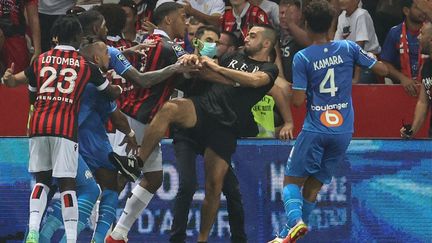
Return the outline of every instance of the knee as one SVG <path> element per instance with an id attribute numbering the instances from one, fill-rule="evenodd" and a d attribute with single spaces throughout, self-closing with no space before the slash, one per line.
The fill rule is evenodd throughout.
<path id="1" fill-rule="evenodd" d="M 205 191 L 206 196 L 217 197 L 219 197 L 221 193 L 222 189 L 222 181 L 220 181 L 216 179 L 211 179 L 213 180 L 207 180 L 206 183 Z"/>
<path id="2" fill-rule="evenodd" d="M 178 195 L 181 195 L 179 194 L 189 197 L 193 197 L 194 193 L 195 194 L 197 186 L 197 184 L 196 180 L 183 180 L 185 181 L 181 181 L 179 187 L 178 191 Z"/>
<path id="3" fill-rule="evenodd" d="M 177 104 L 173 103 L 168 101 L 168 102 L 165 103 L 159 111 L 158 113 L 161 117 L 162 118 L 169 120 L 171 120 L 171 118 L 173 118 L 176 113 L 178 109 L 178 108 Z"/>

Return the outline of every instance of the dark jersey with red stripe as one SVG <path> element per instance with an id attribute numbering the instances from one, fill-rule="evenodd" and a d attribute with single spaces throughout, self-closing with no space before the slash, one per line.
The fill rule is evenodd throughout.
<path id="1" fill-rule="evenodd" d="M 24 36 L 26 29 L 26 21 L 24 16 L 25 8 L 26 4 L 33 4 L 37 5 L 39 1 L 35 0 L 0 0 L 0 28 L 3 32 L 6 37 L 16 36 L 14 35 Z"/>
<path id="2" fill-rule="evenodd" d="M 122 94 L 116 100 L 118 107 L 121 107 L 127 97 L 129 92 L 133 90 L 134 86 L 132 82 L 125 79 L 114 71 L 112 76 L 108 80 L 113 84 L 121 86 L 123 90 Z M 107 45 L 114 47 L 122 51 L 138 44 L 133 42 L 132 42 L 118 36 L 116 37 L 108 37 L 106 41 Z M 131 64 L 134 67 L 139 71 L 141 67 L 140 57 L 134 53 L 133 55 L 125 55 L 125 56 Z M 115 129 L 112 123 L 110 118 L 106 125 L 106 129 L 108 133 L 115 133 Z"/>
<path id="3" fill-rule="evenodd" d="M 145 124 L 151 121 L 151 120 L 159 109 L 169 98 L 174 88 L 174 77 L 170 77 L 170 78 L 149 88 L 136 87 L 129 93 L 127 98 L 121 106 L 122 111 L 131 117 Z M 179 45 L 172 41 L 167 37 L 157 34 L 153 34 L 148 37 L 148 39 L 152 39 L 157 41 L 157 45 L 148 51 L 146 60 L 143 64 L 144 68 L 144 72 L 158 70 L 175 63 L 179 57 L 185 53 L 184 49 Z"/>
<path id="4" fill-rule="evenodd" d="M 256 24 L 269 24 L 268 17 L 264 10 L 263 10 L 257 6 L 250 5 L 245 14 L 242 18 L 240 27 L 241 31 L 237 34 L 240 40 L 243 42 L 248 33 L 249 29 Z M 237 26 L 236 19 L 231 8 L 225 12 L 221 17 L 221 22 L 222 30 L 235 33 L 238 28 Z"/>
<path id="5" fill-rule="evenodd" d="M 29 81 L 29 91 L 36 93 L 36 100 L 34 104 L 35 109 L 30 122 L 30 136 L 54 136 L 63 137 L 77 142 L 78 114 L 80 104 L 80 98 L 87 83 L 92 82 L 101 90 L 105 89 L 108 85 L 108 81 L 105 80 L 97 66 L 88 62 L 75 50 L 70 47 L 65 47 L 65 50 L 58 47 L 42 54 L 39 57 L 30 67 L 25 70 L 25 74 Z"/>

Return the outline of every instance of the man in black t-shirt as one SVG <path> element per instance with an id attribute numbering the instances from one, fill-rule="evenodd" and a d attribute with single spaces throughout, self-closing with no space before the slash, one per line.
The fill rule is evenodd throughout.
<path id="1" fill-rule="evenodd" d="M 278 68 L 273 64 L 267 61 L 277 39 L 276 33 L 271 27 L 264 25 L 251 28 L 245 40 L 244 52 L 237 52 L 223 59 L 220 66 L 211 59 L 204 57 L 199 58 L 194 55 L 185 55 L 179 59 L 184 64 L 201 63 L 202 68 L 197 75 L 202 79 L 215 82 L 210 89 L 198 96 L 187 99 L 174 99 L 164 104 L 145 131 L 146 137 L 142 144 L 140 151 L 140 156 L 135 159 L 145 162 L 171 124 L 175 124 L 184 128 L 190 128 L 200 142 L 205 148 L 204 155 L 206 179 L 206 192 L 201 214 L 202 218 L 198 242 L 206 242 L 219 206 L 223 179 L 229 167 L 229 163 L 236 147 L 236 139 L 240 136 L 254 136 L 259 133 L 251 113 L 251 108 L 271 89 L 278 74 Z M 127 165 L 131 158 L 123 157 L 111 153 L 111 159 L 115 159 Z"/>
<path id="2" fill-rule="evenodd" d="M 412 138 L 421 128 L 426 118 L 431 106 L 432 102 L 432 48 L 432 23 L 426 21 L 420 31 L 419 40 L 420 45 L 422 54 L 431 56 L 425 62 L 422 67 L 421 72 L 422 87 L 420 89 L 419 95 L 415 110 L 412 126 L 407 126 L 405 125 L 400 129 L 401 137 L 406 138 Z"/>

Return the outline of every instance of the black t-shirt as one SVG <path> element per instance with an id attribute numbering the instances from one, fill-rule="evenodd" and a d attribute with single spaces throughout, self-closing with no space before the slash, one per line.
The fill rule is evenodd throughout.
<path id="1" fill-rule="evenodd" d="M 281 39 L 280 43 L 281 55 L 283 70 L 286 79 L 291 83 L 292 83 L 292 64 L 294 55 L 303 48 L 303 47 L 296 42 L 293 37 L 289 36 L 283 36 Z"/>
<path id="2" fill-rule="evenodd" d="M 278 74 L 278 68 L 274 63 L 256 61 L 249 58 L 244 52 L 240 51 L 222 58 L 220 65 L 228 68 L 251 73 L 258 71 L 262 71 L 269 75 L 270 79 L 269 83 L 263 86 L 255 88 L 251 87 L 237 87 L 216 83 L 211 86 L 203 95 L 199 96 L 198 102 L 206 113 L 223 125 L 233 128 L 237 132 L 239 136 L 255 136 L 257 132 L 256 125 L 254 121 L 251 109 L 263 96 L 267 94 L 272 87 Z"/>
<path id="3" fill-rule="evenodd" d="M 430 59 L 428 58 L 424 63 L 421 71 L 423 88 L 425 89 L 427 95 L 430 102 L 432 102 L 432 63 Z"/>

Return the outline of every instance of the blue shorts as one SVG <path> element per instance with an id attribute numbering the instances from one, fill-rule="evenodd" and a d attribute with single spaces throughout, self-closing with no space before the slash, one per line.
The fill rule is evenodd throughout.
<path id="1" fill-rule="evenodd" d="M 76 179 L 77 187 L 77 191 L 81 191 L 78 189 L 82 188 L 85 188 L 87 185 L 96 183 L 94 179 L 93 175 L 86 163 L 81 155 L 79 155 L 78 162 L 78 167 Z"/>
<path id="2" fill-rule="evenodd" d="M 332 177 L 344 158 L 347 149 L 352 137 L 352 134 L 325 134 L 306 131 L 302 131 L 298 137 L 288 159 L 285 171 L 285 176 L 304 177 L 313 176 L 321 182 L 327 184 L 331 182 Z"/>
<path id="3" fill-rule="evenodd" d="M 113 171 L 117 171 L 116 167 L 109 161 L 108 154 L 113 151 L 111 145 L 108 140 L 104 141 L 100 141 L 96 143 L 80 143 L 80 154 L 83 158 L 93 173 L 100 168 L 104 168 Z"/>

